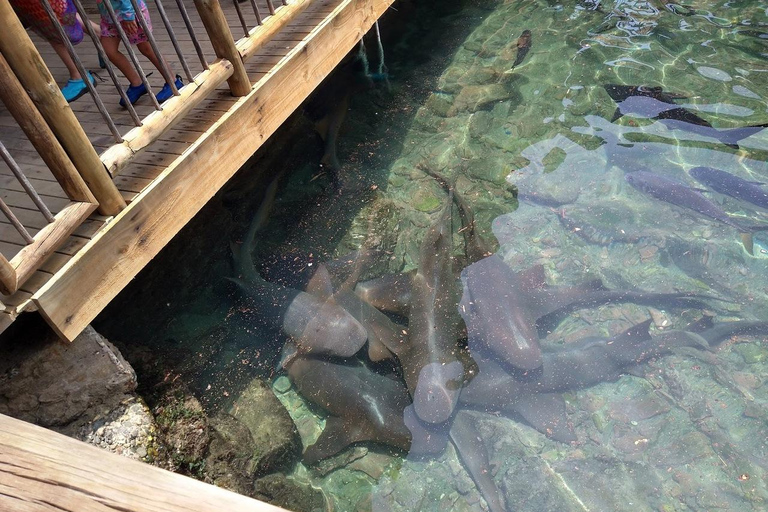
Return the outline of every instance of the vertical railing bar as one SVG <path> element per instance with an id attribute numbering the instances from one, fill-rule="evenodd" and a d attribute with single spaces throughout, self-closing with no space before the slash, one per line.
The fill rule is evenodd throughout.
<path id="1" fill-rule="evenodd" d="M 184 71 L 189 82 L 193 82 L 194 78 L 189 68 L 185 58 L 176 38 L 173 28 L 162 4 L 160 0 L 154 0 L 161 18 L 165 26 L 175 50 L 179 58 L 181 66 Z"/>
<path id="2" fill-rule="evenodd" d="M 176 0 L 177 5 L 182 16 L 184 22 L 192 40 L 194 46 L 202 65 L 205 70 L 210 69 L 206 60 L 202 49 L 197 38 L 186 9 L 182 0 Z"/>
<path id="3" fill-rule="evenodd" d="M 84 21 L 84 26 L 93 42 L 98 54 L 100 58 L 106 65 L 106 69 L 116 88 L 120 96 L 125 103 L 130 115 L 136 126 L 142 126 L 141 120 L 127 97 L 125 92 L 120 85 L 119 80 L 114 70 L 114 67 L 107 57 L 100 40 L 99 34 L 95 34 L 90 23 L 86 22 L 88 16 L 82 5 L 81 0 L 74 0 L 74 4 L 80 16 Z"/>
<path id="4" fill-rule="evenodd" d="M 250 2 L 254 11 L 258 25 L 262 25 L 263 21 L 261 16 L 260 11 L 255 0 L 250 0 Z"/>
<path id="5" fill-rule="evenodd" d="M 73 60 L 83 80 L 86 87 L 93 98 L 96 105 L 102 116 L 107 124 L 117 143 L 122 143 L 123 140 L 117 128 L 112 120 L 95 88 L 94 84 L 88 78 L 89 74 L 76 53 L 72 44 L 47 0 L 40 0 L 52 23 L 56 28 L 64 44 Z"/>
<path id="6" fill-rule="evenodd" d="M 55 220 L 53 215 L 44 203 L 32 185 L 19 167 L 2 142 L 0 142 L 0 155 L 8 166 L 39 210 L 48 222 L 52 222 Z"/>
<path id="7" fill-rule="evenodd" d="M 30 244 L 34 242 L 34 239 L 13 213 L 2 198 L 0 198 L 0 209 L 5 215 L 10 222 L 24 239 L 27 244 Z"/>
<path id="8" fill-rule="evenodd" d="M 135 52 L 122 27 L 111 4 L 108 0 L 101 3 L 106 9 L 111 20 L 133 64 L 148 92 L 154 105 L 157 110 L 163 110 L 156 98 L 145 74 L 139 62 Z M 142 16 L 140 12 L 138 16 Z"/>
<path id="9" fill-rule="evenodd" d="M 146 23 L 137 0 L 130 0 L 136 14 L 135 18 L 144 32 L 161 66 L 163 74 L 167 77 L 166 83 L 169 85 L 174 96 L 180 95 L 175 85 L 175 77 L 172 75 L 151 31 Z"/>
<path id="10" fill-rule="evenodd" d="M 273 4 L 272 0 L 266 0 L 269 11 L 271 15 L 275 15 L 275 8 Z"/>
<path id="11" fill-rule="evenodd" d="M 233 0 L 233 3 L 235 7 L 236 11 L 242 27 L 244 31 L 245 37 L 249 37 L 249 31 L 248 27 L 241 10 L 239 4 L 238 0 Z"/>

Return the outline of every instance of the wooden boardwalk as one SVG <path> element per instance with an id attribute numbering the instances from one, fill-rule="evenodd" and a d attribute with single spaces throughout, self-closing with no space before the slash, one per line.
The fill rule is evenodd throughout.
<path id="1" fill-rule="evenodd" d="M 392 2 L 384 0 L 312 0 L 307 8 L 278 33 L 245 64 L 254 92 L 245 97 L 233 97 L 226 81 L 198 104 L 148 148 L 134 157 L 113 180 L 127 204 L 141 199 L 170 168 L 184 167 L 185 160 L 193 154 L 192 148 L 213 136 L 228 117 L 248 114 L 264 117 L 240 143 L 248 145 L 246 151 L 237 148 L 238 158 L 226 158 L 229 169 L 219 169 L 214 163 L 209 171 L 225 179 L 205 184 L 210 188 L 201 197 L 211 197 L 240 166 L 333 68 Z M 41 304 L 51 311 L 41 311 L 54 327 L 60 322 L 57 301 L 67 302 L 70 298 L 53 281 L 68 282 L 74 293 L 87 296 L 72 311 L 60 314 L 73 323 L 70 331 L 56 329 L 70 339 L 155 255 L 181 226 L 170 227 L 158 243 L 122 276 L 104 285 L 104 273 L 114 271 L 115 261 L 94 270 L 102 281 L 90 283 L 79 280 L 90 272 L 85 263 L 72 264 L 70 260 L 82 257 L 87 250 L 99 250 L 99 257 L 118 258 L 126 251 L 105 251 L 104 243 L 90 243 L 106 232 L 115 219 L 93 213 L 14 295 L 1 296 L 0 332 L 22 312 L 35 310 Z M 54 214 L 69 203 L 69 199 L 7 110 L 0 105 L 0 138 Z M 121 136 L 135 127 L 127 111 L 118 105 L 119 97 L 106 71 L 99 69 L 96 51 L 87 36 L 76 48 L 85 66 L 106 80 L 96 87 Z M 5 165 L 0 162 L 0 180 L 3 198 L 33 236 L 46 222 Z M 97 152 L 102 154 L 116 142 L 89 94 L 69 104 Z M 193 75 L 203 70 L 174 2 L 166 2 L 166 8 Z M 175 72 L 187 82 L 170 39 L 152 2 L 147 0 L 160 49 Z M 58 84 L 64 84 L 68 76 L 66 69 L 49 44 L 34 34 L 32 38 Z M 4 218 L 0 223 L 0 251 L 9 261 L 24 245 L 24 240 Z M 212 62 L 216 57 L 192 0 L 184 0 L 207 61 Z M 222 7 L 234 38 L 244 36 L 233 2 L 223 0 Z M 163 84 L 160 74 L 144 57 L 140 57 L 145 72 L 154 72 L 149 80 L 156 92 Z M 134 107 L 141 118 L 155 111 L 148 96 L 143 96 Z M 183 216 L 182 227 L 204 203 L 198 200 L 193 207 L 180 208 L 176 213 Z M 256 26 L 256 21 L 249 2 L 242 2 L 241 7 L 250 26 Z M 314 47 L 312 39 L 321 37 L 323 45 L 341 43 L 341 47 Z M 263 17 L 270 14 L 265 0 L 257 0 Z M 88 294 L 105 294 L 109 299 L 92 301 Z M 239 137 L 243 132 L 222 132 L 222 137 Z M 202 151 L 217 151 L 213 143 L 204 150 L 195 149 L 195 158 Z M 333 33 L 339 23 L 347 33 Z M 263 109 L 279 111 L 279 115 L 264 114 Z M 295 88 L 298 82 L 300 92 L 281 90 Z M 301 45 L 302 52 L 292 51 Z M 69 281 L 65 273 L 75 276 Z M 99 15 L 90 15 L 97 22 Z"/>

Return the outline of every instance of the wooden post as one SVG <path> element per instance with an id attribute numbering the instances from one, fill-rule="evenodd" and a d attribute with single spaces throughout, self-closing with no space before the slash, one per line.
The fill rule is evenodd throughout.
<path id="1" fill-rule="evenodd" d="M 66 153 L 27 94 L 13 73 L 5 58 L 0 53 L 0 99 L 25 133 L 68 197 L 75 201 L 97 204 L 96 200 L 79 174 Z"/>
<path id="2" fill-rule="evenodd" d="M 244 66 L 243 61 L 236 47 L 235 42 L 220 5 L 219 0 L 194 0 L 194 2 L 217 57 L 230 61 L 234 67 L 234 71 L 228 82 L 233 96 L 245 96 L 251 92 L 251 83 Z"/>
<path id="3" fill-rule="evenodd" d="M 32 42 L 12 8 L 8 0 L 0 0 L 0 51 L 7 61 L 14 73 L 69 156 L 72 162 L 99 203 L 99 212 L 104 215 L 115 215 L 127 205 L 111 179 L 94 148 L 64 97 L 42 58 Z"/>
<path id="4" fill-rule="evenodd" d="M 8 260 L 6 259 L 4 255 L 0 254 L 0 294 L 9 295 L 14 292 L 15 292 L 18 287 L 17 275 L 15 270 Z"/>

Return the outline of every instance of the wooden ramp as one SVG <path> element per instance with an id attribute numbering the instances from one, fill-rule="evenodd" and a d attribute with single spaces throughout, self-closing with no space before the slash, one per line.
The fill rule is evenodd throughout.
<path id="1" fill-rule="evenodd" d="M 201 62 L 188 61 L 196 82 L 182 90 L 182 95 L 169 101 L 163 112 L 156 112 L 146 96 L 136 104 L 136 113 L 145 118 L 145 127 L 166 121 L 163 116 L 176 115 L 173 126 L 150 141 L 133 123 L 127 111 L 118 106 L 119 95 L 110 82 L 100 83 L 97 88 L 117 129 L 127 142 L 116 144 L 95 104 L 86 96 L 70 104 L 75 115 L 104 164 L 114 176 L 113 181 L 128 206 L 114 216 L 93 214 L 75 230 L 15 293 L 1 296 L 0 332 L 24 311 L 38 310 L 62 338 L 72 340 L 173 237 L 276 130 L 334 68 L 393 2 L 393 0 L 292 0 L 265 19 L 260 33 L 266 36 L 254 44 L 254 36 L 237 41 L 237 55 L 204 72 Z M 52 211 L 65 206 L 70 200 L 6 109 L 0 111 L 0 137 Z M 23 225 L 34 233 L 46 226 L 7 168 L 0 165 L 1 197 L 19 213 Z M 11 224 L 0 222 L 0 253 L 10 260 L 25 244 Z M 66 70 L 49 45 L 36 37 L 32 37 L 57 82 L 66 82 Z M 176 74 L 182 71 L 168 36 L 162 33 L 156 11 L 151 13 L 158 44 Z M 235 38 L 244 33 L 233 1 L 221 5 L 229 29 Z M 232 82 L 241 56 L 249 83 L 241 97 L 232 96 Z M 199 36 L 207 30 L 192 2 L 185 0 L 192 25 Z M 223 55 L 206 39 L 200 38 L 202 50 L 210 61 Z M 83 64 L 90 69 L 98 69 L 96 50 L 82 52 Z M 194 56 L 191 37 L 176 32 L 181 46 Z M 149 80 L 158 90 L 163 83 L 157 71 Z M 255 18 L 247 19 L 249 1 L 241 4 L 246 21 L 255 23 Z M 270 13 L 266 0 L 257 0 L 262 13 Z M 143 58 L 142 67 L 149 72 L 153 67 Z M 177 11 L 168 11 L 169 17 L 179 16 Z M 291 21 L 280 24 L 281 16 Z"/>

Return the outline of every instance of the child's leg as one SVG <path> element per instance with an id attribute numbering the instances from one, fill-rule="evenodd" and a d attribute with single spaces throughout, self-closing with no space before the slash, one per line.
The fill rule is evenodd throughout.
<path id="1" fill-rule="evenodd" d="M 151 44 L 147 41 L 136 43 L 136 46 L 143 55 L 147 57 L 161 74 L 166 82 L 167 84 L 173 83 L 175 76 L 168 62 L 162 56 L 158 57 L 153 50 Z M 160 58 L 165 65 L 165 68 L 161 63 Z M 167 69 L 170 74 L 166 74 L 165 69 Z"/>
<path id="2" fill-rule="evenodd" d="M 61 59 L 65 65 L 70 75 L 70 80 L 78 80 L 82 79 L 77 67 L 64 44 L 59 41 L 50 41 L 51 45 L 57 54 Z"/>
<path id="3" fill-rule="evenodd" d="M 124 75 L 129 81 L 131 86 L 137 86 L 142 83 L 141 78 L 132 65 L 131 61 L 120 52 L 119 49 L 120 39 L 113 37 L 101 37 L 101 42 L 106 54 L 109 59 Z"/>
<path id="4" fill-rule="evenodd" d="M 89 19 L 87 20 L 94 34 L 99 35 L 101 31 L 100 25 Z M 76 18 L 79 23 L 84 26 L 83 20 L 79 14 L 77 14 Z M 84 30 L 85 34 L 89 34 L 87 30 Z"/>

